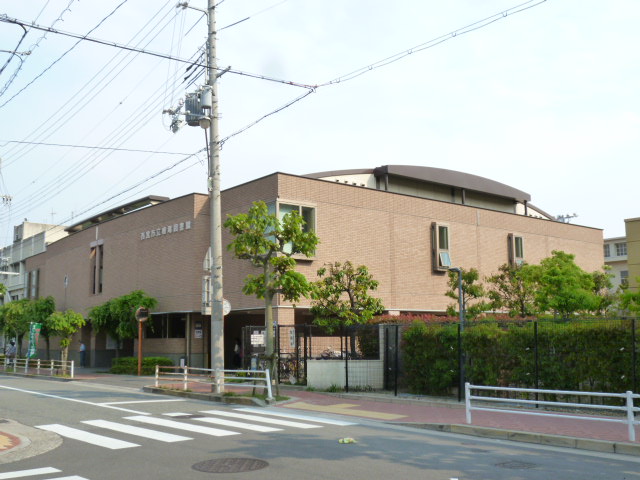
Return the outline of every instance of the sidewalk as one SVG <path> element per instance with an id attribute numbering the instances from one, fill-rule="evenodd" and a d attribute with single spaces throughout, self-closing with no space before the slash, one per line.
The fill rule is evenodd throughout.
<path id="1" fill-rule="evenodd" d="M 508 440 L 640 456 L 640 442 L 629 443 L 626 424 L 575 419 L 570 416 L 563 418 L 544 417 L 518 414 L 473 411 L 472 425 L 466 425 L 464 404 L 453 399 L 424 397 L 407 395 L 394 396 L 382 393 L 333 393 L 308 391 L 300 387 L 280 387 L 280 394 L 291 398 L 286 401 L 277 403 L 276 407 L 357 417 L 369 420 L 435 430 Z M 108 374 L 94 369 L 78 369 L 75 380 L 140 389 L 145 386 L 153 385 L 155 378 Z M 4 450 L 16 447 L 16 439 L 0 422 L 0 458 Z M 190 384 L 189 389 L 194 393 L 210 391 L 210 385 Z"/>

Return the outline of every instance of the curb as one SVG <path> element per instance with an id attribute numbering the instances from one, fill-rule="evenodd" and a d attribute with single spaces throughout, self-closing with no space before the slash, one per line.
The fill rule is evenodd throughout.
<path id="1" fill-rule="evenodd" d="M 249 397 L 232 396 L 228 396 L 211 393 L 204 393 L 175 390 L 170 390 L 162 388 L 149 386 L 145 386 L 141 388 L 144 392 L 156 394 L 173 396 L 227 404 L 247 405 L 250 406 L 266 407 L 268 403 L 261 399 Z"/>
<path id="2" fill-rule="evenodd" d="M 518 431 L 468 425 L 452 424 L 427 424 L 405 423 L 394 423 L 400 425 L 430 430 L 503 440 L 566 448 L 571 448 L 606 453 L 611 453 L 635 456 L 640 456 L 640 444 L 571 437 L 567 436 Z"/>
<path id="3" fill-rule="evenodd" d="M 49 380 L 63 382 L 68 382 L 77 380 L 77 378 L 72 378 L 60 377 L 44 375 L 31 374 L 27 373 L 28 374 L 17 372 L 9 372 L 3 371 L 5 372 L 0 372 L 0 375 L 12 376 L 28 378 L 33 378 Z"/>
<path id="4" fill-rule="evenodd" d="M 45 453 L 56 448 L 62 444 L 62 438 L 57 434 L 27 426 L 11 420 L 6 420 L 1 423 L 2 429 L 0 433 L 0 438 L 4 436 L 13 439 L 17 440 L 17 443 L 12 442 L 12 446 L 5 450 L 0 450 L 0 464 L 5 464 L 28 458 Z"/>

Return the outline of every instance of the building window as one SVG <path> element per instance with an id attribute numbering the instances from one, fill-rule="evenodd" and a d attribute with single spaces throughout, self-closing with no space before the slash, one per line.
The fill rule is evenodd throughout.
<path id="1" fill-rule="evenodd" d="M 281 221 L 287 213 L 296 212 L 301 216 L 304 221 L 303 230 L 305 232 L 314 232 L 316 229 L 316 219 L 315 208 L 309 206 L 281 203 L 280 203 L 278 205 L 278 217 Z M 283 247 L 285 253 L 295 253 L 295 249 L 292 243 L 289 243 Z"/>
<path id="2" fill-rule="evenodd" d="M 186 338 L 186 314 L 158 314 L 156 315 L 152 315 L 145 324 L 145 338 Z"/>
<path id="3" fill-rule="evenodd" d="M 449 226 L 436 223 L 432 223 L 432 262 L 434 271 L 447 271 L 451 266 L 450 241 L 449 230 Z"/>
<path id="4" fill-rule="evenodd" d="M 604 257 L 610 257 L 610 244 L 604 244 Z"/>
<path id="5" fill-rule="evenodd" d="M 625 270 L 624 270 L 620 272 L 620 285 L 624 287 L 628 287 L 628 274 L 629 272 Z"/>
<path id="6" fill-rule="evenodd" d="M 94 243 L 90 248 L 90 252 L 89 256 L 90 260 L 90 293 L 94 295 L 99 294 L 103 292 L 103 278 L 104 256 L 104 248 L 101 240 L 99 243 Z"/>
<path id="7" fill-rule="evenodd" d="M 627 254 L 627 244 L 625 243 L 617 243 L 615 244 L 616 250 L 616 256 L 626 256 Z"/>
<path id="8" fill-rule="evenodd" d="M 34 300 L 39 297 L 39 270 L 37 269 L 32 271 L 28 272 L 27 277 L 27 298 Z"/>
<path id="9" fill-rule="evenodd" d="M 524 262 L 524 240 L 522 236 L 518 236 L 513 234 L 508 234 L 508 246 L 509 264 L 513 266 L 522 265 Z"/>

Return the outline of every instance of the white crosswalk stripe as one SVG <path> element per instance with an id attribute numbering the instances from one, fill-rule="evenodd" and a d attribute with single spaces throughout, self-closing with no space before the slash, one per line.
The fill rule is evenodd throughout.
<path id="1" fill-rule="evenodd" d="M 0 480 L 29 477 L 30 476 L 41 475 L 53 473 L 58 473 L 62 471 L 52 467 L 42 467 L 44 468 L 39 468 L 9 472 L 0 473 Z"/>
<path id="2" fill-rule="evenodd" d="M 281 412 L 274 412 L 274 411 L 248 407 L 246 407 L 233 409 L 242 412 L 263 414 L 273 416 L 313 422 L 326 424 L 340 426 L 348 426 L 357 425 L 357 423 L 338 420 L 305 415 Z"/>
<path id="3" fill-rule="evenodd" d="M 156 440 L 164 442 L 174 442 L 192 440 L 192 438 L 158 431 L 140 427 L 123 424 L 104 420 L 89 420 L 87 421 L 82 421 L 82 423 L 119 432 Z"/>
<path id="4" fill-rule="evenodd" d="M 150 415 L 139 415 L 123 417 L 126 421 L 142 423 L 159 427 L 219 437 L 239 435 L 245 431 L 265 433 L 280 432 L 286 427 L 300 429 L 322 428 L 322 424 L 340 426 L 356 425 L 355 423 L 299 414 L 244 407 L 232 410 L 214 409 L 202 411 L 198 414 L 177 412 L 166 413 L 162 415 L 176 419 L 161 418 Z M 164 432 L 157 429 L 145 428 L 124 423 L 98 419 L 81 421 L 84 425 L 120 433 L 168 443 L 191 440 L 191 437 Z M 59 424 L 39 425 L 38 428 L 56 433 L 64 437 L 114 450 L 138 447 L 138 444 L 106 436 Z M 32 473 L 25 473 L 23 476 L 51 473 L 59 470 L 34 469 Z M 10 475 L 0 473 L 0 480 L 20 477 L 19 473 L 15 472 Z M 234 429 L 239 431 L 229 430 L 196 424 L 205 423 Z M 80 477 L 64 477 L 69 480 L 79 480 Z"/>
<path id="5" fill-rule="evenodd" d="M 139 445 L 134 443 L 118 440 L 113 438 L 95 434 L 74 428 L 58 424 L 51 424 L 49 425 L 45 425 L 35 426 L 38 428 L 56 433 L 64 437 L 74 439 L 113 450 L 127 448 L 138 447 Z"/>
<path id="6" fill-rule="evenodd" d="M 236 432 L 208 427 L 199 425 L 194 425 L 173 420 L 144 416 L 132 416 L 128 417 L 125 417 L 125 419 L 158 426 L 161 426 L 209 435 L 216 436 L 223 436 L 238 435 L 240 432 Z"/>
<path id="7" fill-rule="evenodd" d="M 278 425 L 304 429 L 321 428 L 319 425 L 314 425 L 306 423 L 297 422 L 264 417 L 262 416 L 245 414 L 225 411 L 217 410 L 207 410 L 200 413 L 236 418 L 245 420 L 256 421 L 261 423 L 265 423 Z"/>

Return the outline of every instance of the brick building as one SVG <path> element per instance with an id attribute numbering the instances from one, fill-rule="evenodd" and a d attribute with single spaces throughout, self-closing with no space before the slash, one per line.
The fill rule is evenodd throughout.
<path id="1" fill-rule="evenodd" d="M 378 294 L 389 312 L 442 312 L 451 301 L 445 296 L 447 267 L 477 268 L 482 276 L 494 273 L 502 263 L 527 261 L 535 264 L 558 249 L 575 254 L 577 263 L 587 271 L 597 270 L 604 264 L 602 230 L 558 222 L 531 204 L 529 195 L 516 189 L 478 176 L 427 167 L 386 166 L 368 170 L 348 170 L 299 176 L 277 173 L 225 190 L 222 194 L 222 216 L 246 212 L 253 201 L 264 200 L 279 216 L 297 209 L 321 239 L 313 258 L 298 261 L 298 270 L 314 280 L 316 269 L 329 262 L 349 260 L 355 264 L 365 264 L 380 283 Z M 172 199 L 150 197 L 93 218 L 69 228 L 70 235 L 50 245 L 44 253 L 27 259 L 27 271 L 38 271 L 40 296 L 54 295 L 59 309 L 70 308 L 85 314 L 90 307 L 140 288 L 160 302 L 151 317 L 157 328 L 145 338 L 144 355 L 160 354 L 176 358 L 185 357 L 191 366 L 208 364 L 208 316 L 202 314 L 203 262 L 209 242 L 209 218 L 208 197 L 199 193 Z M 243 278 L 253 270 L 247 262 L 231 258 L 224 248 L 224 296 L 233 308 L 225 320 L 225 347 L 227 363 L 242 326 L 263 324 L 263 302 L 242 293 Z M 113 354 L 113 347 L 105 337 L 85 328 L 77 338 L 89 346 L 91 365 L 105 365 Z M 281 325 L 302 324 L 310 322 L 306 300 L 294 306 L 275 298 L 274 319 Z M 223 231 L 224 246 L 232 239 Z"/>

